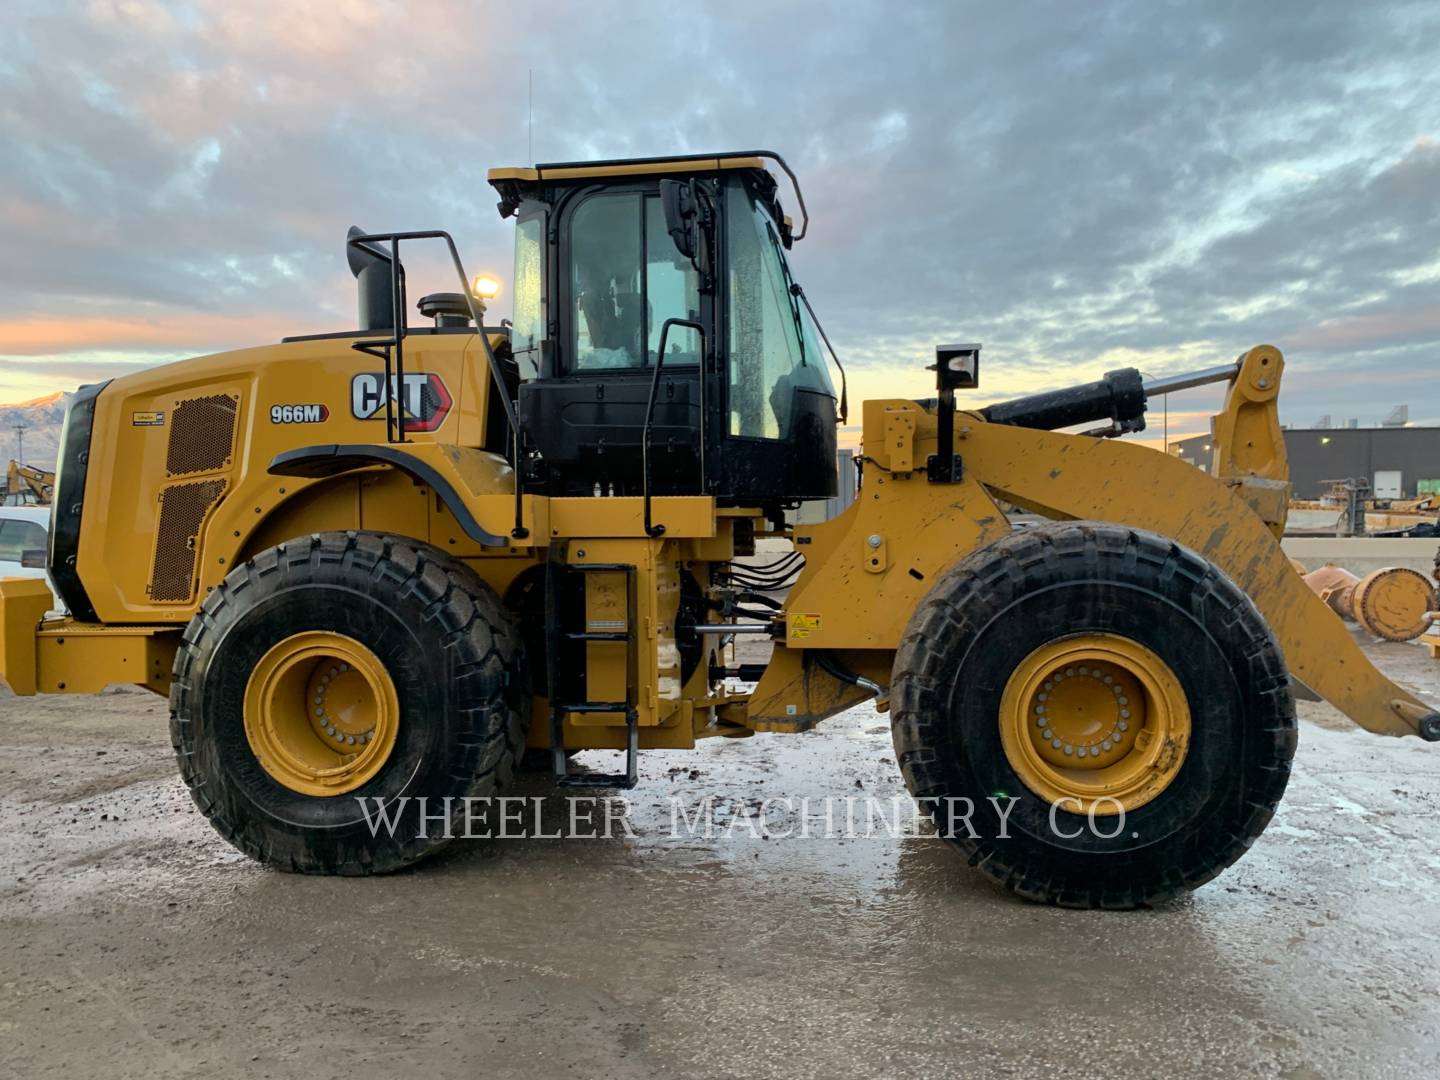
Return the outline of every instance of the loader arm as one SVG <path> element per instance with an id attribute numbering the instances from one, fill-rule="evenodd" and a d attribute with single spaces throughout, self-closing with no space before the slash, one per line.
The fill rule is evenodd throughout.
<path id="1" fill-rule="evenodd" d="M 1161 533 L 1200 554 L 1220 568 L 1251 597 L 1279 641 L 1293 675 L 1366 730 L 1387 735 L 1420 734 L 1431 741 L 1440 739 L 1440 712 L 1386 678 L 1361 652 L 1343 623 L 1292 569 L 1273 532 L 1241 495 L 1238 481 L 1213 478 L 1179 459 L 1136 444 L 977 422 L 962 428 L 957 446 L 971 475 L 1000 498 L 1051 518 L 1104 520 Z"/>

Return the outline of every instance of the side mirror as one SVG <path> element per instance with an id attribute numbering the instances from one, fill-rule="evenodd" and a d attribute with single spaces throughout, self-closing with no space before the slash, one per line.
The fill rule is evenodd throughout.
<path id="1" fill-rule="evenodd" d="M 21 555 L 20 564 L 23 568 L 42 569 L 46 567 L 47 551 L 43 549 L 23 549 Z"/>
<path id="2" fill-rule="evenodd" d="M 699 206 L 693 186 L 689 183 L 669 179 L 660 181 L 659 187 L 662 206 L 668 232 L 681 254 L 693 260 L 698 254 L 700 245 Z"/>

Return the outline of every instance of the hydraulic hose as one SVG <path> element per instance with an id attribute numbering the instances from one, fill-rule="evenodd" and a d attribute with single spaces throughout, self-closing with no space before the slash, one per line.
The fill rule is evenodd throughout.
<path id="1" fill-rule="evenodd" d="M 885 706 L 888 702 L 888 687 L 883 687 L 874 681 L 850 671 L 836 661 L 828 650 L 814 650 L 816 664 L 825 672 L 838 680 L 868 691 L 873 694 L 877 705 Z"/>

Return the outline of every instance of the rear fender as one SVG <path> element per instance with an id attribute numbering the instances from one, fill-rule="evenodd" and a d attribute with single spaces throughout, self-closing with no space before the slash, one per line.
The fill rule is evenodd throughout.
<path id="1" fill-rule="evenodd" d="M 488 522 L 482 522 L 475 513 L 474 496 L 514 492 L 513 472 L 503 458 L 490 452 L 441 444 L 424 444 L 401 448 L 389 445 L 363 444 L 322 444 L 282 452 L 270 462 L 267 471 L 272 475 L 311 478 L 327 478 L 380 466 L 394 468 L 433 490 L 466 535 L 480 545 L 494 547 L 508 546 L 507 529 L 497 530 Z"/>

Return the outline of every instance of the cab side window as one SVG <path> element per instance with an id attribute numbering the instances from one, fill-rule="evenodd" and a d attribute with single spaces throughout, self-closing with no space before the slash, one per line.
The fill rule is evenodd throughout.
<path id="1" fill-rule="evenodd" d="M 635 192 L 592 196 L 575 209 L 570 221 L 571 280 L 572 370 L 638 369 L 652 363 L 666 318 L 698 318 L 698 275 L 688 259 L 682 256 L 667 233 L 658 197 Z M 672 333 L 667 347 L 677 354 L 676 343 L 690 339 Z M 693 353 L 673 357 L 680 362 L 696 362 Z"/>

